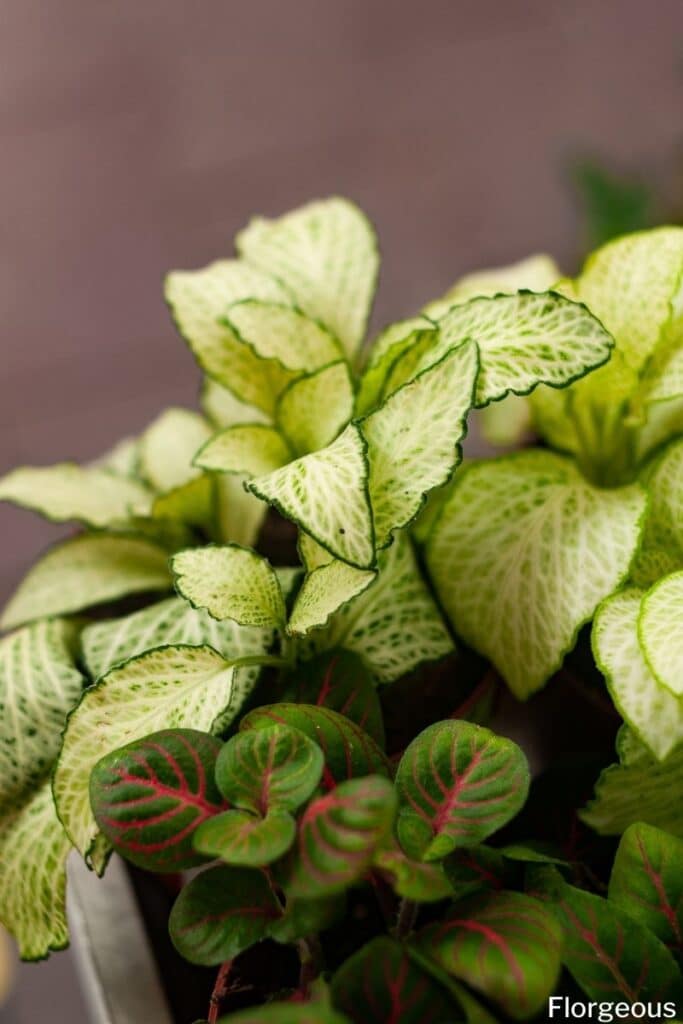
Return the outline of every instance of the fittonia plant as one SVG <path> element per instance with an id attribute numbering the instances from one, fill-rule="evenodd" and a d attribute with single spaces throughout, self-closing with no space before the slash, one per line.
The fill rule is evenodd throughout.
<path id="1" fill-rule="evenodd" d="M 196 963 L 222 966 L 208 1019 L 215 1021 L 230 977 L 263 941 L 299 950 L 302 969 L 286 1000 L 230 1020 L 341 1022 L 522 1019 L 538 1013 L 556 987 L 579 986 L 590 998 L 679 999 L 681 946 L 683 713 L 683 229 L 661 229 L 622 238 L 595 253 L 575 281 L 565 280 L 546 256 L 465 278 L 445 296 L 363 344 L 380 261 L 372 227 L 352 203 L 336 198 L 310 204 L 276 221 L 255 220 L 237 238 L 238 258 L 167 277 L 165 300 L 205 375 L 201 413 L 174 408 L 93 465 L 17 469 L 0 481 L 0 497 L 83 529 L 42 556 L 5 608 L 0 655 L 0 914 L 29 960 L 66 945 L 65 862 L 72 847 L 100 874 L 113 850 L 153 872 L 178 871 L 215 861 L 182 889 L 169 920 L 178 952 Z M 602 776 L 583 822 L 621 839 L 607 898 L 596 894 L 605 866 L 524 833 L 529 769 L 519 746 L 483 727 L 485 681 L 499 676 L 523 700 L 548 683 L 592 620 L 595 658 L 625 724 L 618 743 L 619 761 Z M 406 702 L 405 743 L 386 737 L 386 711 L 429 685 L 429 669 L 465 643 L 491 664 L 463 655 L 442 677 L 452 689 L 453 716 L 419 731 Z M 544 445 L 457 469 L 471 410 L 498 441 L 533 427 Z M 277 516 L 293 523 L 300 565 L 274 566 L 264 555 Z M 473 691 L 472 665 L 485 675 Z"/>

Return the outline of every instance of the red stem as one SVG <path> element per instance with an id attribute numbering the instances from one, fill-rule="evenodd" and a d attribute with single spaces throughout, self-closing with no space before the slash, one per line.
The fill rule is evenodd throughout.
<path id="1" fill-rule="evenodd" d="M 210 998 L 208 1016 L 208 1024 L 217 1024 L 219 1014 L 223 1000 L 227 994 L 229 979 L 233 961 L 229 960 L 222 964 L 219 969 L 213 990 Z"/>

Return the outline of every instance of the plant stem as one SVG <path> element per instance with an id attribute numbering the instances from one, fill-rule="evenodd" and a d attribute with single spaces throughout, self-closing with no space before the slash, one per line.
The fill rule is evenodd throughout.
<path id="1" fill-rule="evenodd" d="M 418 910 L 418 902 L 404 898 L 401 901 L 399 908 L 395 932 L 397 939 L 404 939 L 412 930 L 416 922 Z"/>
<path id="2" fill-rule="evenodd" d="M 232 967 L 233 960 L 228 960 L 223 963 L 219 969 L 210 999 L 208 1015 L 207 1019 L 209 1024 L 216 1024 L 223 1000 L 227 992 L 230 972 Z"/>
<path id="3" fill-rule="evenodd" d="M 394 905 L 393 895 L 391 890 L 382 877 L 378 876 L 377 872 L 371 871 L 369 875 L 369 879 L 371 884 L 386 926 L 389 928 L 394 920 Z"/>
<path id="4" fill-rule="evenodd" d="M 299 987 L 303 995 L 307 996 L 311 984 L 317 977 L 320 972 L 322 961 L 322 950 L 316 935 L 298 940 L 296 944 L 301 964 L 299 982 Z"/>

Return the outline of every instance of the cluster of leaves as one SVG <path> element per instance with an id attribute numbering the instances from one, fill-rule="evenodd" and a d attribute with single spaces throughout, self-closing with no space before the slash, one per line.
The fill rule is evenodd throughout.
<path id="1" fill-rule="evenodd" d="M 500 857 L 512 880 L 504 900 L 489 898 L 451 919 L 452 901 L 465 895 L 457 849 L 475 850 L 522 805 L 526 786 L 522 755 L 512 744 L 463 721 L 435 724 L 407 746 L 396 771 L 386 755 L 377 688 L 393 685 L 454 652 L 454 633 L 488 660 L 518 698 L 527 699 L 557 671 L 583 625 L 594 619 L 594 653 L 627 726 L 618 743 L 619 763 L 606 771 L 583 818 L 598 831 L 615 835 L 639 820 L 683 836 L 678 796 L 683 769 L 683 643 L 678 625 L 683 599 L 683 440 L 683 229 L 661 229 L 625 237 L 596 252 L 575 281 L 562 280 L 552 260 L 538 255 L 512 267 L 471 275 L 414 317 L 390 325 L 362 349 L 378 270 L 377 240 L 364 215 L 344 199 L 312 203 L 275 221 L 255 220 L 237 238 L 238 258 L 167 277 L 166 298 L 176 325 L 203 370 L 202 413 L 173 408 L 93 465 L 17 469 L 0 481 L 0 498 L 84 528 L 38 560 L 4 610 L 0 650 L 0 915 L 29 959 L 66 945 L 65 861 L 73 847 L 101 874 L 113 847 L 152 870 L 179 870 L 212 858 L 224 862 L 198 876 L 181 894 L 170 925 L 180 952 L 201 963 L 228 961 L 261 939 L 303 944 L 338 920 L 346 892 L 372 879 L 405 900 L 396 937 L 340 966 L 337 988 L 351 991 L 369 962 L 386 960 L 385 979 L 412 979 L 414 1006 L 445 998 L 476 1020 L 467 983 L 513 1017 L 535 1013 L 558 977 L 565 924 L 525 892 L 515 864 L 544 856 L 484 851 L 483 877 Z M 515 440 L 532 424 L 545 447 L 468 465 L 456 473 L 471 411 L 497 441 Z M 277 568 L 262 553 L 275 516 L 292 523 L 300 564 Z M 409 949 L 401 945 L 420 904 L 442 903 Z M 357 1018 L 332 985 L 335 1010 L 320 995 L 320 1019 Z M 514 919 L 513 950 L 482 938 L 504 932 Z"/>

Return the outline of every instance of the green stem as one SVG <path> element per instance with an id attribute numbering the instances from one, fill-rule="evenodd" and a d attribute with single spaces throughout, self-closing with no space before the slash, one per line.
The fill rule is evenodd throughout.
<path id="1" fill-rule="evenodd" d="M 413 929 L 416 922 L 419 906 L 417 902 L 405 898 L 401 900 L 399 908 L 395 932 L 397 939 L 404 939 Z"/>
<path id="2" fill-rule="evenodd" d="M 317 936 L 309 936 L 298 940 L 296 944 L 300 959 L 301 965 L 299 983 L 299 987 L 303 995 L 307 997 L 311 983 L 319 976 L 322 965 L 322 950 Z"/>

